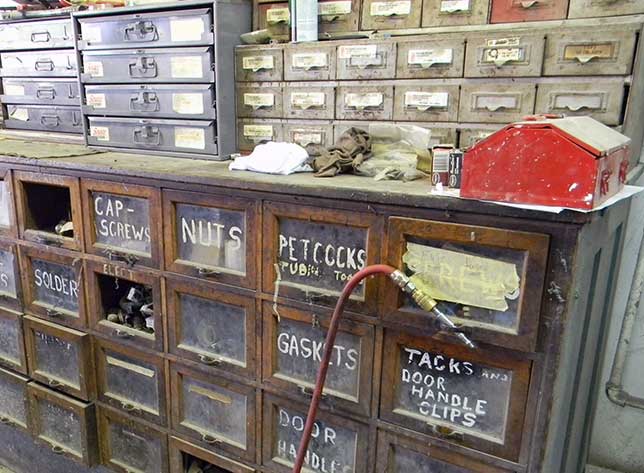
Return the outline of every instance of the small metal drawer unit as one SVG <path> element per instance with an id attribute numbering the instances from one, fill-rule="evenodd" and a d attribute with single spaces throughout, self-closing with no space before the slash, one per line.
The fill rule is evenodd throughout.
<path id="1" fill-rule="evenodd" d="M 135 150 L 140 153 L 223 160 L 236 150 L 235 96 L 234 79 L 234 49 L 241 34 L 250 30 L 251 7 L 245 1 L 234 0 L 217 2 L 190 1 L 160 6 L 129 7 L 100 12 L 74 13 L 74 27 L 77 38 L 83 117 L 87 144 L 92 147 Z"/>

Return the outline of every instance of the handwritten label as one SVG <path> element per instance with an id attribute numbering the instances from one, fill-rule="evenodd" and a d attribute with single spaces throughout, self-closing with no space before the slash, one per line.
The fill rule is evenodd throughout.
<path id="1" fill-rule="evenodd" d="M 440 4 L 440 12 L 445 13 L 468 12 L 471 8 L 470 4 L 470 0 L 442 0 Z"/>
<path id="2" fill-rule="evenodd" d="M 200 41 L 205 31 L 205 25 L 203 19 L 198 17 L 196 18 L 187 18 L 173 19 L 170 21 L 171 39 L 172 42 L 179 42 Z"/>
<path id="3" fill-rule="evenodd" d="M 411 12 L 411 0 L 399 0 L 397 1 L 375 2 L 371 3 L 370 10 L 370 16 L 400 16 L 409 15 Z"/>
<path id="4" fill-rule="evenodd" d="M 4 93 L 5 95 L 14 96 L 24 96 L 25 94 L 25 87 L 22 85 L 16 84 L 12 84 L 4 83 L 3 85 Z"/>
<path id="5" fill-rule="evenodd" d="M 564 48 L 563 59 L 569 61 L 578 61 L 583 64 L 584 64 L 594 59 L 612 59 L 615 55 L 616 43 L 591 43 L 589 44 L 576 44 L 566 45 Z"/>
<path id="6" fill-rule="evenodd" d="M 305 109 L 316 107 L 324 107 L 325 103 L 325 94 L 322 92 L 293 92 L 291 95 L 291 105 L 296 108 Z"/>
<path id="7" fill-rule="evenodd" d="M 303 69 L 307 70 L 315 68 L 324 68 L 328 66 L 328 55 L 325 53 L 297 53 L 292 55 L 292 66 L 295 68 Z"/>
<path id="8" fill-rule="evenodd" d="M 150 216 L 149 201 L 144 198 L 125 196 L 100 192 L 92 192 L 93 207 L 96 244 L 110 248 L 117 248 L 126 252 L 144 255 L 151 255 Z"/>
<path id="9" fill-rule="evenodd" d="M 267 23 L 271 24 L 280 23 L 290 23 L 290 12 L 288 8 L 271 8 L 266 11 L 266 19 Z"/>
<path id="10" fill-rule="evenodd" d="M 84 66 L 84 72 L 89 75 L 93 77 L 104 77 L 104 72 L 103 63 L 99 61 L 85 61 Z"/>
<path id="11" fill-rule="evenodd" d="M 404 103 L 406 107 L 413 108 L 420 110 L 427 110 L 431 108 L 447 108 L 449 101 L 449 93 L 445 92 L 433 92 L 435 93 L 412 91 L 407 91 L 404 96 Z"/>
<path id="12" fill-rule="evenodd" d="M 12 298 L 17 298 L 16 278 L 15 269 L 15 256 L 13 252 L 0 249 L 0 294 L 8 296 Z"/>
<path id="13" fill-rule="evenodd" d="M 36 330 L 34 333 L 36 357 L 34 366 L 37 373 L 46 375 L 48 378 L 57 380 L 65 384 L 76 388 L 80 388 L 80 378 L 78 346 L 58 337 L 42 332 Z"/>
<path id="14" fill-rule="evenodd" d="M 338 57 L 341 59 L 350 59 L 356 57 L 363 57 L 376 58 L 378 50 L 378 46 L 374 44 L 369 45 L 360 45 L 340 46 L 338 49 Z"/>
<path id="15" fill-rule="evenodd" d="M 508 38 L 488 39 L 486 41 L 486 45 L 489 47 L 515 47 L 520 45 L 520 37 L 506 37 Z"/>
<path id="16" fill-rule="evenodd" d="M 344 102 L 346 106 L 357 109 L 373 108 L 382 106 L 384 99 L 384 95 L 381 93 L 346 93 Z"/>
<path id="17" fill-rule="evenodd" d="M 201 56 L 175 56 L 171 58 L 171 77 L 176 78 L 202 78 L 203 74 L 203 64 Z"/>
<path id="18" fill-rule="evenodd" d="M 88 106 L 91 106 L 97 109 L 102 109 L 106 108 L 106 98 L 105 94 L 99 93 L 86 93 L 86 102 Z"/>
<path id="19" fill-rule="evenodd" d="M 38 436 L 42 438 L 45 438 L 57 446 L 61 446 L 67 451 L 74 452 L 75 455 L 80 457 L 84 451 L 83 446 L 83 428 L 79 415 L 71 407 L 63 407 L 59 405 L 42 398 L 37 398 L 37 406 L 36 411 L 38 416 L 39 428 Z"/>
<path id="20" fill-rule="evenodd" d="M 76 315 L 79 308 L 79 283 L 78 276 L 73 267 L 63 265 L 43 260 L 32 259 L 31 263 L 32 271 L 32 280 L 34 292 L 34 298 L 35 302 L 51 308 L 55 310 L 61 310 Z"/>
<path id="21" fill-rule="evenodd" d="M 181 127 L 176 127 L 174 130 L 174 143 L 176 147 L 204 150 L 206 146 L 205 135 L 205 131 L 203 128 Z"/>
<path id="22" fill-rule="evenodd" d="M 521 47 L 500 47 L 498 48 L 486 48 L 483 52 L 483 62 L 489 63 L 502 64 L 509 62 L 525 61 L 525 49 Z"/>
<path id="23" fill-rule="evenodd" d="M 108 127 L 94 126 L 90 126 L 90 135 L 100 141 L 109 141 L 110 139 L 110 134 L 109 129 Z"/>
<path id="24" fill-rule="evenodd" d="M 292 141 L 302 146 L 305 146 L 313 144 L 322 144 L 323 140 L 323 132 L 301 131 L 294 131 L 292 135 Z"/>
<path id="25" fill-rule="evenodd" d="M 270 70 L 274 69 L 274 56 L 248 56 L 242 58 L 242 68 L 245 70 L 250 70 L 254 72 L 257 72 L 261 70 Z"/>
<path id="26" fill-rule="evenodd" d="M 274 135 L 273 125 L 243 125 L 243 135 L 248 138 L 259 138 L 272 139 Z"/>
<path id="27" fill-rule="evenodd" d="M 435 64 L 451 64 L 453 61 L 453 50 L 450 48 L 443 48 L 441 49 L 412 49 L 408 51 L 408 57 L 407 61 L 408 65 L 425 67 L 429 67 Z"/>
<path id="28" fill-rule="evenodd" d="M 273 107 L 275 103 L 275 95 L 271 93 L 243 93 L 243 101 L 244 105 L 249 106 L 255 109 L 266 107 Z"/>
<path id="29" fill-rule="evenodd" d="M 318 16 L 342 15 L 351 14 L 352 4 L 351 0 L 347 1 L 322 1 L 318 2 Z"/>
<path id="30" fill-rule="evenodd" d="M 196 115 L 204 113 L 203 96 L 198 93 L 172 93 L 172 106 L 175 113 Z"/>

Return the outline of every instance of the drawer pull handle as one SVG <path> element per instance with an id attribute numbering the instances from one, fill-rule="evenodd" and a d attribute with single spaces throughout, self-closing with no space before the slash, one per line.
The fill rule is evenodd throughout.
<path id="1" fill-rule="evenodd" d="M 123 330 L 116 329 L 114 332 L 114 335 L 119 338 L 125 339 L 129 339 L 134 337 L 133 335 L 125 331 L 121 331 Z"/>
<path id="2" fill-rule="evenodd" d="M 55 388 L 63 386 L 63 384 L 62 383 L 58 381 L 53 379 L 49 379 L 48 381 L 48 385 L 53 388 Z"/>
<path id="3" fill-rule="evenodd" d="M 463 433 L 454 430 L 444 426 L 433 425 L 432 430 L 433 434 L 439 437 L 447 439 L 463 440 Z"/>
<path id="4" fill-rule="evenodd" d="M 38 60 L 35 62 L 35 66 L 34 66 L 36 71 L 45 71 L 50 72 L 54 70 L 55 66 L 53 61 L 49 59 L 47 60 Z"/>
<path id="5" fill-rule="evenodd" d="M 133 23 L 131 23 L 124 28 L 124 41 L 131 42 L 148 42 L 157 41 L 159 37 L 156 25 L 150 21 L 140 21 Z"/>
<path id="6" fill-rule="evenodd" d="M 0 417 L 0 424 L 8 425 L 12 425 L 13 424 L 12 420 L 5 416 L 1 416 L 3 417 Z"/>
<path id="7" fill-rule="evenodd" d="M 61 247 L 62 246 L 62 242 L 56 239 L 43 236 L 34 239 L 36 242 L 45 245 L 57 247 Z"/>
<path id="8" fill-rule="evenodd" d="M 53 128 L 60 126 L 60 117 L 56 115 L 43 114 L 40 118 L 40 121 L 43 126 L 45 126 Z"/>
<path id="9" fill-rule="evenodd" d="M 520 6 L 524 9 L 529 9 L 533 7 L 538 5 L 538 0 L 525 0 L 527 1 L 522 1 L 520 2 Z"/>
<path id="10" fill-rule="evenodd" d="M 126 402 L 122 402 L 122 409 L 128 412 L 133 412 L 138 411 L 140 410 L 133 405 L 133 404 Z"/>
<path id="11" fill-rule="evenodd" d="M 105 250 L 104 253 L 110 261 L 115 261 L 122 262 L 126 263 L 129 267 L 133 267 L 139 260 L 139 258 L 135 256 L 112 250 Z"/>
<path id="12" fill-rule="evenodd" d="M 321 15 L 320 21 L 326 23 L 332 23 L 338 21 L 341 17 L 341 15 Z"/>
<path id="13" fill-rule="evenodd" d="M 201 354 L 200 353 L 199 358 L 200 362 L 206 365 L 213 366 L 218 366 L 222 363 L 220 359 Z"/>
<path id="14" fill-rule="evenodd" d="M 136 59 L 131 61 L 130 60 L 128 71 L 130 78 L 153 78 L 157 77 L 157 65 L 155 59 L 150 57 L 140 57 Z"/>
<path id="15" fill-rule="evenodd" d="M 301 393 L 306 396 L 308 397 L 312 397 L 313 395 L 313 389 L 309 387 L 300 385 L 299 388 Z M 326 394 L 322 393 L 321 398 L 324 399 L 328 397 Z"/>
<path id="16" fill-rule="evenodd" d="M 36 96 L 38 99 L 45 100 L 54 100 L 56 96 L 55 88 L 51 88 L 47 87 L 49 88 L 38 88 L 36 91 Z"/>
<path id="17" fill-rule="evenodd" d="M 55 309 L 48 309 L 50 308 L 46 309 L 46 315 L 53 318 L 59 318 L 63 315 L 62 312 L 59 311 Z"/>
<path id="18" fill-rule="evenodd" d="M 217 444 L 221 443 L 221 440 L 209 434 L 203 434 L 202 436 L 202 440 L 206 443 L 213 445 L 213 444 Z"/>
<path id="19" fill-rule="evenodd" d="M 157 146 L 161 145 L 161 134 L 159 128 L 147 125 L 140 127 L 136 127 L 133 131 L 133 142 L 137 144 Z"/>
<path id="20" fill-rule="evenodd" d="M 133 94 L 130 98 L 129 107 L 130 111 L 153 112 L 157 112 L 160 110 L 160 106 L 158 98 L 156 92 L 143 91 L 136 94 Z"/>
<path id="21" fill-rule="evenodd" d="M 217 276 L 221 274 L 221 272 L 213 269 L 203 268 L 199 268 L 198 271 L 198 275 L 204 277 L 210 277 Z"/>
<path id="22" fill-rule="evenodd" d="M 50 32 L 46 31 L 44 32 L 33 32 L 31 35 L 31 43 L 47 42 L 51 41 L 51 37 Z"/>
<path id="23" fill-rule="evenodd" d="M 51 450 L 53 453 L 59 455 L 65 453 L 65 452 L 64 448 L 61 447 L 56 445 L 52 445 Z"/>

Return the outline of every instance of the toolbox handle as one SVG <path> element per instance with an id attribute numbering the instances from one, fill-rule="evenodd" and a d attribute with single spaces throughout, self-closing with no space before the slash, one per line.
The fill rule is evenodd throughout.
<path id="1" fill-rule="evenodd" d="M 40 123 L 44 126 L 51 127 L 55 127 L 53 128 L 60 126 L 60 118 L 58 115 L 44 114 L 40 116 Z"/>
<path id="2" fill-rule="evenodd" d="M 124 41 L 129 42 L 147 42 L 158 41 L 159 37 L 156 25 L 151 21 L 145 21 L 141 20 L 127 25 L 124 30 Z"/>
<path id="3" fill-rule="evenodd" d="M 54 62 L 50 59 L 40 59 L 35 62 L 35 70 L 38 71 L 53 71 L 55 67 Z"/>
<path id="4" fill-rule="evenodd" d="M 38 99 L 45 100 L 54 100 L 56 95 L 56 90 L 52 87 L 41 87 L 36 90 L 36 96 Z"/>
<path id="5" fill-rule="evenodd" d="M 34 43 L 43 42 L 47 42 L 51 41 L 51 35 L 48 31 L 45 31 L 41 32 L 33 32 L 31 35 L 31 42 Z M 44 39 L 37 39 L 40 37 L 44 37 Z"/>
<path id="6" fill-rule="evenodd" d="M 130 78 L 152 78 L 157 77 L 157 65 L 155 60 L 151 57 L 139 57 L 135 59 L 130 61 L 128 71 Z"/>
<path id="7" fill-rule="evenodd" d="M 129 111 L 152 112 L 158 112 L 160 108 L 159 101 L 158 97 L 156 92 L 142 91 L 131 95 L 129 103 Z"/>
<path id="8" fill-rule="evenodd" d="M 160 146 L 161 142 L 161 134 L 159 128 L 148 125 L 145 125 L 140 127 L 136 127 L 133 131 L 133 142 L 137 144 Z"/>

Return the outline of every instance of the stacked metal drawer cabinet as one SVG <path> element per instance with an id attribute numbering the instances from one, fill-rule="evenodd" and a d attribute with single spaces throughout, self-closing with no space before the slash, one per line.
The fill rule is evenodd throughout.
<path id="1" fill-rule="evenodd" d="M 219 1 L 215 2 L 182 2 L 160 7 L 136 7 L 96 13 L 88 12 L 74 14 L 79 60 L 83 67 L 80 75 L 83 117 L 88 145 L 111 148 L 130 149 L 148 153 L 160 152 L 177 156 L 223 159 L 235 151 L 234 47 L 239 41 L 240 34 L 250 30 L 251 8 L 247 2 Z"/>
<path id="2" fill-rule="evenodd" d="M 0 56 L 2 83 L 2 92 L 1 98 L 5 128 L 14 129 L 74 133 L 82 133 L 79 89 L 77 79 L 77 59 L 73 49 L 74 40 L 70 16 L 46 19 L 11 21 L 0 24 Z"/>

